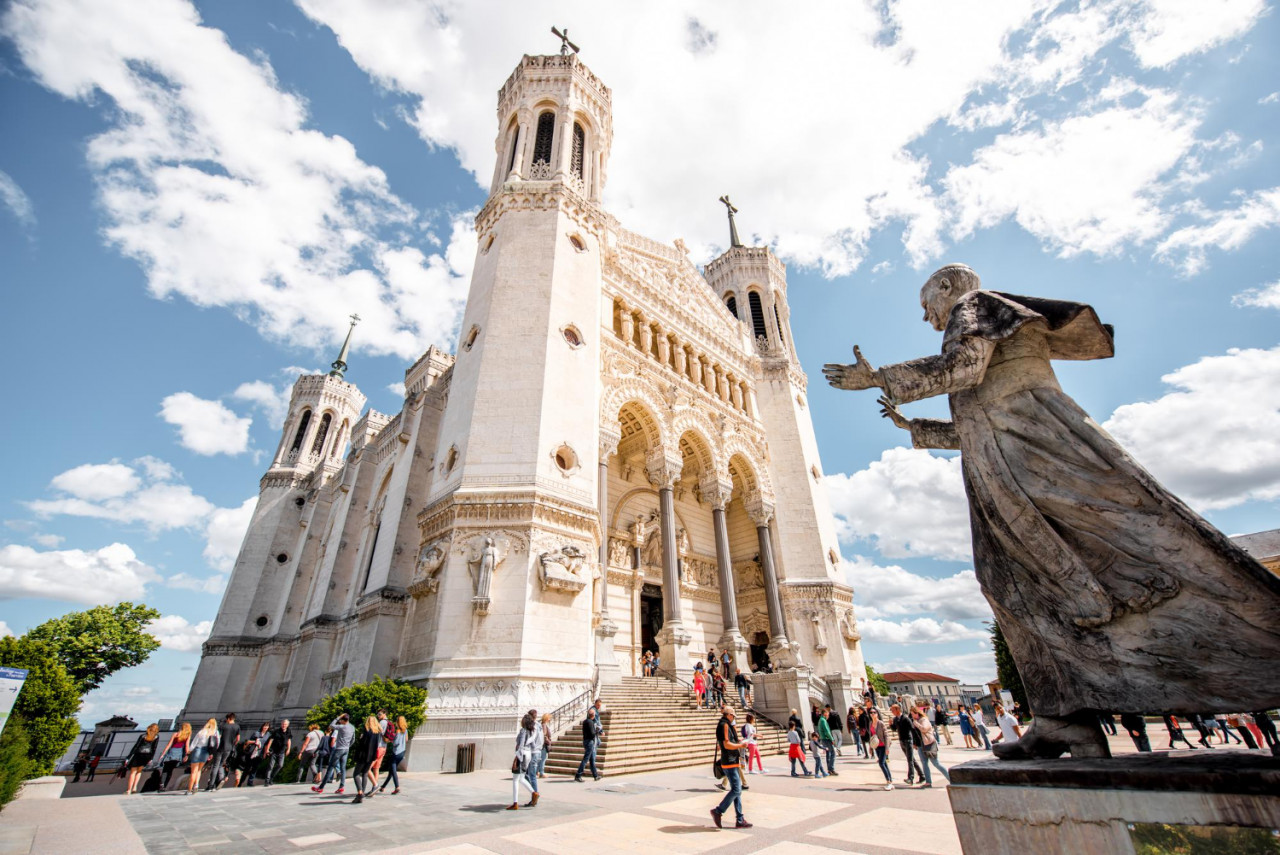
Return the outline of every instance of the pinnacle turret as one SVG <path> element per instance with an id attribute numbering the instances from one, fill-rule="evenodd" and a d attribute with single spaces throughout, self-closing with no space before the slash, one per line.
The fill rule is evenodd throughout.
<path id="1" fill-rule="evenodd" d="M 352 333 L 356 324 L 360 321 L 360 317 L 356 313 L 350 316 L 351 321 L 349 329 L 337 359 L 331 365 L 331 370 L 328 375 L 340 379 L 344 379 L 345 370 L 348 368 L 346 360 L 348 356 Z"/>

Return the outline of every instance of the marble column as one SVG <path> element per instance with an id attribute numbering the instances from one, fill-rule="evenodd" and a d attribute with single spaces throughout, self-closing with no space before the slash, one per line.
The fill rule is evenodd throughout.
<path id="1" fill-rule="evenodd" d="M 794 646 L 787 638 L 784 612 L 782 607 L 769 525 L 773 515 L 772 507 L 758 499 L 754 501 L 748 500 L 748 511 L 756 525 L 758 544 L 770 629 L 770 642 L 766 651 L 776 667 L 789 668 L 798 664 Z"/>
<path id="2" fill-rule="evenodd" d="M 619 627 L 609 617 L 608 566 L 608 534 L 609 530 L 608 507 L 608 456 L 616 451 L 620 438 L 620 433 L 601 432 L 599 446 L 598 483 L 598 509 L 600 525 L 600 543 L 598 567 L 598 604 L 595 631 L 595 662 L 599 670 L 601 684 L 621 683 L 621 667 L 616 658 L 614 640 Z"/>
<path id="3" fill-rule="evenodd" d="M 723 629 L 718 645 L 720 649 L 730 651 L 733 668 L 750 672 L 749 645 L 740 632 L 736 600 L 736 587 L 733 573 L 726 517 L 726 507 L 732 495 L 732 483 L 712 476 L 703 478 L 700 487 L 701 496 L 712 505 L 713 526 Z"/>
<path id="4" fill-rule="evenodd" d="M 662 668 L 682 680 L 692 680 L 692 666 L 688 653 L 691 635 L 683 625 L 680 583 L 677 564 L 678 554 L 673 488 L 681 473 L 683 462 L 677 448 L 670 457 L 662 447 L 650 451 L 646 458 L 646 471 L 651 484 L 659 492 L 659 521 L 662 550 L 663 601 L 664 623 L 657 635 Z"/>

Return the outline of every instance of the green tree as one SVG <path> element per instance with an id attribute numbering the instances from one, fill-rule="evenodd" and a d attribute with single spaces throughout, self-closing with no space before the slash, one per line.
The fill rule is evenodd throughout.
<path id="1" fill-rule="evenodd" d="M 80 730 L 75 715 L 80 706 L 80 697 L 74 682 L 58 659 L 54 648 L 46 642 L 25 636 L 20 638 L 0 637 L 0 665 L 28 669 L 29 673 L 14 705 L 13 712 L 22 718 L 30 741 L 29 756 L 33 762 L 32 775 L 48 774 Z"/>
<path id="2" fill-rule="evenodd" d="M 425 719 L 426 690 L 402 680 L 383 678 L 375 675 L 372 681 L 347 687 L 321 700 L 307 713 L 307 723 L 326 726 L 344 712 L 350 716 L 353 724 L 357 726 L 369 715 L 374 715 L 380 709 L 385 709 L 391 717 L 404 716 L 408 727 L 408 737 L 412 735 Z"/>
<path id="3" fill-rule="evenodd" d="M 24 781 L 32 776 L 35 765 L 30 758 L 30 740 L 22 716 L 14 714 L 9 717 L 0 738 L 0 807 L 11 801 Z"/>
<path id="4" fill-rule="evenodd" d="M 1002 689 L 1009 691 L 1024 712 L 1030 712 L 1024 686 L 1015 661 L 1010 651 L 1006 640 L 997 622 L 993 620 L 988 625 L 997 668 L 997 673 Z"/>
<path id="5" fill-rule="evenodd" d="M 41 624 L 28 632 L 27 637 L 49 643 L 76 684 L 80 693 L 85 694 L 101 685 L 104 679 L 116 671 L 143 663 L 160 645 L 160 641 L 145 631 L 148 624 L 161 616 L 157 610 L 146 605 L 123 602 L 113 607 L 103 605 L 81 612 L 72 612 Z"/>
<path id="6" fill-rule="evenodd" d="M 865 665 L 867 678 L 869 684 L 879 696 L 886 696 L 889 692 L 889 687 L 887 682 L 881 674 L 875 670 L 869 665 Z"/>

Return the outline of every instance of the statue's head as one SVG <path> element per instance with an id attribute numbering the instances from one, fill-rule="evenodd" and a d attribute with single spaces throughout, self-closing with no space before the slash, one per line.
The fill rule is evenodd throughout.
<path id="1" fill-rule="evenodd" d="M 940 332 L 945 329 L 951 310 L 962 296 L 970 292 L 981 288 L 981 281 L 978 275 L 968 266 L 961 264 L 947 264 L 932 274 L 921 289 L 920 298 L 924 314 L 924 320 Z"/>

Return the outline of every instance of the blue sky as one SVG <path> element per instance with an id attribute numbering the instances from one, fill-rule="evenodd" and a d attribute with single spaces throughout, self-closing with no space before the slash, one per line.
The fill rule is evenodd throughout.
<path id="1" fill-rule="evenodd" d="M 820 364 L 848 360 L 854 342 L 876 364 L 937 352 L 939 336 L 919 320 L 917 288 L 942 261 L 969 262 L 992 288 L 1090 302 L 1117 331 L 1116 359 L 1058 366 L 1064 387 L 1158 476 L 1229 534 L 1280 526 L 1280 272 L 1275 238 L 1280 219 L 1280 22 L 1263 0 L 818 4 L 782 17 L 773 3 L 525 4 L 302 1 L 195 3 L 178 0 L 15 0 L 0 20 L 0 267 L 7 305 L 2 328 L 9 361 L 8 471 L 0 486 L 0 620 L 14 633 L 73 608 L 131 597 L 160 608 L 163 650 L 86 698 L 85 722 L 121 711 L 149 720 L 181 706 L 297 372 L 328 366 L 353 311 L 361 313 L 349 375 L 379 411 L 397 412 L 403 370 L 432 342 L 452 349 L 475 246 L 470 223 L 492 175 L 495 93 L 523 53 L 554 52 L 551 24 L 568 25 L 585 61 L 614 91 L 614 139 L 605 204 L 628 227 L 665 242 L 682 237 L 702 263 L 728 242 L 718 195 L 733 195 L 744 239 L 768 243 L 788 262 L 792 321 L 869 660 L 883 668 L 925 668 L 973 680 L 994 675 L 980 627 L 986 609 L 973 581 L 957 460 L 907 449 L 904 435 L 878 417 L 873 393 L 838 393 L 821 385 Z M 939 414 L 942 402 L 925 402 L 909 414 Z"/>

